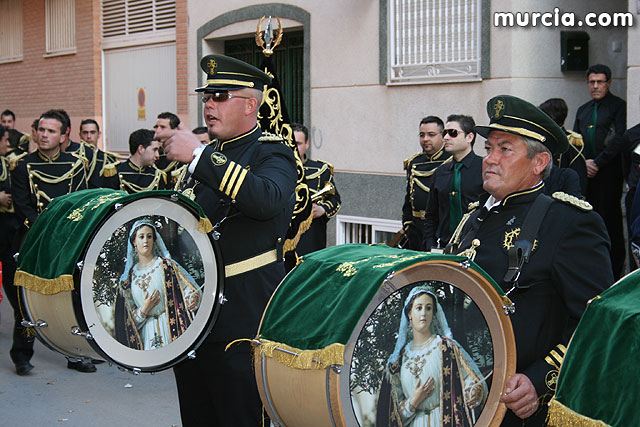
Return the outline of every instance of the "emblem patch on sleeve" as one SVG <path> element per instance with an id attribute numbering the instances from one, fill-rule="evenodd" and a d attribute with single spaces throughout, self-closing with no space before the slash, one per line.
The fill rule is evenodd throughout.
<path id="1" fill-rule="evenodd" d="M 226 164 L 227 160 L 226 156 L 223 154 L 219 152 L 215 152 L 211 154 L 211 159 L 212 163 L 216 166 L 221 166 L 225 164 Z"/>

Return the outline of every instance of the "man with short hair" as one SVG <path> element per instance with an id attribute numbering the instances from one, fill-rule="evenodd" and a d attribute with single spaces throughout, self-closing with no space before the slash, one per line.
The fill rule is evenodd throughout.
<path id="1" fill-rule="evenodd" d="M 614 282 L 609 255 L 609 239 L 601 217 L 586 202 L 563 193 L 555 193 L 552 198 L 543 194 L 543 180 L 550 170 L 552 156 L 568 150 L 567 136 L 554 121 L 538 108 L 526 101 L 509 95 L 501 95 L 488 100 L 487 109 L 490 120 L 489 126 L 476 126 L 476 131 L 487 139 L 485 143 L 486 154 L 482 163 L 483 186 L 487 193 L 464 218 L 447 248 L 447 252 L 469 257 L 491 276 L 515 305 L 515 312 L 510 314 L 517 350 L 516 374 L 508 378 L 500 401 L 508 407 L 502 426 L 541 426 L 545 424 L 548 401 L 555 391 L 557 377 L 568 342 L 589 300 L 602 292 Z"/>
<path id="2" fill-rule="evenodd" d="M 469 204 L 478 200 L 483 193 L 481 172 L 482 158 L 473 152 L 473 145 L 476 138 L 475 123 L 472 117 L 463 115 L 450 115 L 442 133 L 444 141 L 444 150 L 452 156 L 452 161 L 442 165 L 436 169 L 433 175 L 433 182 L 429 196 L 424 225 L 424 249 L 428 251 L 433 249 L 445 247 L 463 215 L 467 213 Z"/>
<path id="3" fill-rule="evenodd" d="M 295 250 L 297 255 L 301 256 L 320 249 L 326 248 L 326 224 L 339 211 L 341 204 L 340 196 L 335 185 L 333 174 L 333 165 L 320 160 L 313 160 L 306 156 L 310 145 L 308 130 L 306 126 L 299 124 L 291 124 L 299 155 L 302 161 L 305 173 L 305 182 L 309 188 L 312 205 L 312 222 L 310 228 L 302 234 Z"/>
<path id="4" fill-rule="evenodd" d="M 429 195 L 433 180 L 433 174 L 436 168 L 442 164 L 450 161 L 451 155 L 444 150 L 444 140 L 442 134 L 444 123 L 438 116 L 426 116 L 419 123 L 419 140 L 422 152 L 404 160 L 404 168 L 407 174 L 407 181 L 405 198 L 402 210 L 403 232 L 406 238 L 400 247 L 416 250 L 422 249 L 424 238 L 424 223 Z"/>
<path id="5" fill-rule="evenodd" d="M 177 177 L 174 173 L 180 166 L 179 162 L 169 160 L 162 146 L 165 140 L 160 140 L 161 146 L 159 154 L 160 156 L 155 165 L 155 167 L 162 171 L 170 181 L 171 184 L 175 184 Z M 180 119 L 176 114 L 169 112 L 163 112 L 158 114 L 156 123 L 153 128 L 157 135 L 168 130 L 176 130 L 181 123 Z"/>
<path id="6" fill-rule="evenodd" d="M 154 131 L 146 129 L 138 129 L 130 134 L 129 140 L 130 158 L 120 163 L 116 167 L 116 176 L 104 179 L 104 187 L 122 190 L 128 193 L 135 193 L 143 191 L 160 190 L 166 188 L 166 177 L 163 172 L 157 169 L 154 165 L 159 157 L 159 152 L 160 142 L 154 138 Z"/>
<path id="7" fill-rule="evenodd" d="M 626 129 L 626 102 L 610 92 L 611 78 L 611 70 L 607 65 L 598 64 L 590 67 L 587 71 L 587 80 L 592 100 L 580 106 L 577 112 L 573 130 L 583 135 L 588 181 L 586 199 L 602 217 L 606 225 L 611 241 L 611 260 L 616 278 L 622 277 L 625 255 L 621 202 L 624 175 L 623 168 L 623 156 L 625 148 L 622 137 Z"/>
<path id="8" fill-rule="evenodd" d="M 17 234 L 16 241 L 21 242 L 25 234 L 53 198 L 87 188 L 85 161 L 82 157 L 62 151 L 62 146 L 68 137 L 68 118 L 58 110 L 49 110 L 41 115 L 38 126 L 37 137 L 38 149 L 20 159 L 16 168 L 11 175 L 12 193 L 17 218 L 23 227 Z M 14 343 L 10 353 L 18 374 L 23 376 L 34 367 L 29 362 L 33 354 L 33 341 L 26 338 L 26 332 L 20 324 L 21 317 L 19 307 L 15 307 Z M 81 372 L 96 372 L 95 366 L 90 361 L 73 361 L 68 359 L 67 367 Z"/>
<path id="9" fill-rule="evenodd" d="M 90 166 L 89 175 L 98 175 L 96 179 L 100 186 L 108 186 L 107 180 L 116 174 L 116 167 L 121 158 L 118 154 L 101 150 L 98 146 L 98 142 L 101 134 L 99 124 L 93 119 L 85 119 L 80 123 L 79 134 L 81 140 L 80 144 L 84 144 L 93 149 L 94 154 L 92 159 L 90 159 Z"/>
<path id="10" fill-rule="evenodd" d="M 198 138 L 203 144 L 207 144 L 211 141 L 210 140 L 207 127 L 203 126 L 201 126 L 193 129 L 192 131 Z"/>
<path id="11" fill-rule="evenodd" d="M 200 62 L 201 69 L 207 74 L 205 85 L 195 90 L 202 93 L 203 111 L 210 137 L 215 138 L 207 145 L 202 144 L 193 133 L 187 130 L 170 130 L 156 133 L 158 138 L 165 141 L 165 149 L 170 159 L 190 164 L 186 192 L 195 196 L 195 201 L 201 205 L 212 224 L 220 223 L 218 240 L 225 264 L 225 297 L 229 300 L 220 307 L 220 313 L 212 332 L 197 351 L 197 358 L 183 362 L 174 368 L 178 390 L 183 425 L 261 426 L 262 407 L 253 370 L 251 344 L 239 341 L 226 349 L 227 345 L 237 339 L 256 336 L 261 316 L 274 290 L 284 276 L 283 247 L 295 203 L 294 191 L 297 179 L 296 164 L 293 152 L 281 139 L 262 135 L 257 119 L 263 88 L 272 78 L 257 68 L 236 59 L 222 55 L 206 55 Z"/>
<path id="12" fill-rule="evenodd" d="M 0 124 L 6 128 L 11 129 L 15 129 L 15 115 L 11 110 L 7 109 L 0 114 Z"/>

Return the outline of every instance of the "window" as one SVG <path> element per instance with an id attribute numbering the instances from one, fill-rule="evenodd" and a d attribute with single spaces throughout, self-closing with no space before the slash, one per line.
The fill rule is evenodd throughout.
<path id="1" fill-rule="evenodd" d="M 402 223 L 398 220 L 394 220 L 371 218 L 341 215 L 337 215 L 336 240 L 336 244 L 355 243 L 381 243 L 386 244 L 390 243 L 395 234 L 402 228 Z"/>
<path id="2" fill-rule="evenodd" d="M 428 83 L 466 81 L 481 80 L 481 44 L 480 29 L 481 17 L 480 0 L 389 0 L 389 7 L 389 84 Z"/>
<path id="3" fill-rule="evenodd" d="M 45 4 L 46 26 L 46 48 L 47 54 L 52 54 L 56 55 L 60 54 L 75 53 L 76 49 L 75 10 L 75 0 L 46 0 Z"/>
<path id="4" fill-rule="evenodd" d="M 23 60 L 23 35 L 22 0 L 0 0 L 0 62 L 8 62 Z"/>
<path id="5" fill-rule="evenodd" d="M 141 44 L 175 40 L 176 14 L 176 0 L 102 0 L 102 36 L 105 43 L 105 48 L 112 47 L 119 47 L 132 44 Z"/>

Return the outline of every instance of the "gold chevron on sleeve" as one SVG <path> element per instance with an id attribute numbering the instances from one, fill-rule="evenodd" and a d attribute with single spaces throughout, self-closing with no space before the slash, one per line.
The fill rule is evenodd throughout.
<path id="1" fill-rule="evenodd" d="M 234 169 L 235 162 L 229 162 L 229 163 L 221 181 L 219 186 L 219 190 L 223 192 L 224 192 L 224 187 L 225 187 L 233 169 Z"/>

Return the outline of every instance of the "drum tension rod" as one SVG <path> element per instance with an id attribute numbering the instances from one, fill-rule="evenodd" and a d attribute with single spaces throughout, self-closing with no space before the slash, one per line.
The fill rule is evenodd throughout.
<path id="1" fill-rule="evenodd" d="M 92 335 L 89 331 L 85 332 L 82 331 L 79 326 L 73 326 L 71 329 L 71 333 L 72 335 L 81 336 L 88 340 L 93 340 L 93 336 Z"/>
<path id="2" fill-rule="evenodd" d="M 35 329 L 48 327 L 48 326 L 47 322 L 43 321 L 44 320 L 38 319 L 35 323 L 23 319 L 20 324 L 24 327 L 37 328 Z"/>

